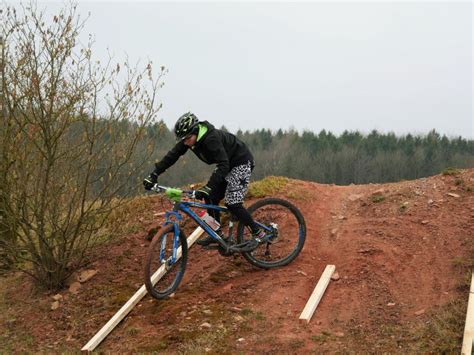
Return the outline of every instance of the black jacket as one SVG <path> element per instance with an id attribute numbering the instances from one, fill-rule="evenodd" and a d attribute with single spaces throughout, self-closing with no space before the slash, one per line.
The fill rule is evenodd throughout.
<path id="1" fill-rule="evenodd" d="M 183 155 L 190 149 L 194 152 L 199 159 L 208 164 L 217 164 L 216 168 L 210 178 L 207 184 L 211 189 L 215 189 L 225 181 L 225 177 L 231 169 L 236 166 L 244 164 L 251 161 L 253 166 L 253 157 L 247 146 L 234 135 L 230 133 L 214 128 L 209 122 L 205 121 L 200 123 L 207 127 L 207 131 L 195 145 L 191 148 L 185 145 L 183 141 L 179 141 L 174 148 L 169 151 L 161 161 L 155 164 L 155 172 L 159 175 L 165 171 L 170 167 Z"/>

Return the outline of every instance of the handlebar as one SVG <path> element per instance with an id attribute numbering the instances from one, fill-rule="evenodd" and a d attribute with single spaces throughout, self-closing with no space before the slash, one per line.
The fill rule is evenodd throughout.
<path id="1" fill-rule="evenodd" d="M 155 192 L 158 193 L 164 192 L 167 196 L 167 197 L 176 202 L 179 202 L 183 194 L 185 194 L 192 198 L 195 198 L 195 190 L 180 190 L 182 189 L 168 187 L 155 184 L 150 190 Z"/>

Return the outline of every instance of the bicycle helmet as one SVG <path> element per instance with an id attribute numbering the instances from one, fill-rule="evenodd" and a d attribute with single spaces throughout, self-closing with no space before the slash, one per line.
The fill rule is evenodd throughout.
<path id="1" fill-rule="evenodd" d="M 174 132 L 178 140 L 182 140 L 191 134 L 197 132 L 199 120 L 193 113 L 189 112 L 182 115 L 177 121 L 174 128 Z"/>

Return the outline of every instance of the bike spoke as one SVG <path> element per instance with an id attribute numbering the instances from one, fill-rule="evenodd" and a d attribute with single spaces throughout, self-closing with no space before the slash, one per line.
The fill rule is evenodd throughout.
<path id="1" fill-rule="evenodd" d="M 263 203 L 252 211 L 252 216 L 256 222 L 260 223 L 271 229 L 271 238 L 260 243 L 258 247 L 247 255 L 257 266 L 268 267 L 285 264 L 292 260 L 300 251 L 304 242 L 305 232 L 304 225 L 304 221 L 300 213 L 292 205 L 291 209 L 286 202 L 281 203 L 279 199 L 276 203 Z M 243 229 L 242 241 L 247 241 L 253 238 L 249 230 Z"/>
<path id="2" fill-rule="evenodd" d="M 175 290 L 182 278 L 186 262 L 186 255 L 173 261 L 174 241 L 175 238 L 173 229 L 166 229 L 163 234 L 155 236 L 158 240 L 153 240 L 147 256 L 147 263 L 145 269 L 145 281 L 147 289 L 152 296 L 156 298 L 165 298 Z M 151 280 L 153 275 L 158 271 L 164 269 L 165 272 L 161 272 L 162 276 L 153 286 Z M 183 238 L 185 240 L 184 236 L 178 236 L 178 247 L 182 247 Z"/>

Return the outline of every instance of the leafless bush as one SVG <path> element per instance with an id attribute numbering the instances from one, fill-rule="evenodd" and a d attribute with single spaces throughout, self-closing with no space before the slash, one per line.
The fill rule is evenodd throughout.
<path id="1" fill-rule="evenodd" d="M 127 182 L 139 159 L 148 159 L 142 151 L 138 156 L 136 149 L 146 125 L 153 121 L 160 106 L 156 101 L 164 68 L 154 78 L 150 62 L 142 69 L 130 66 L 128 62 L 117 64 L 111 58 L 104 64 L 92 58 L 93 40 L 82 46 L 78 38 L 86 23 L 77 13 L 75 4 L 66 5 L 58 14 L 50 18 L 32 2 L 28 6 L 20 5 L 4 6 L 1 12 L 0 33 L 5 43 L 2 69 L 2 123 L 0 131 L 1 154 L 0 177 L 0 251 L 18 267 L 33 277 L 41 285 L 50 289 L 59 288 L 75 269 L 81 266 L 85 256 L 99 236 L 98 232 L 109 214 L 131 191 Z"/>

